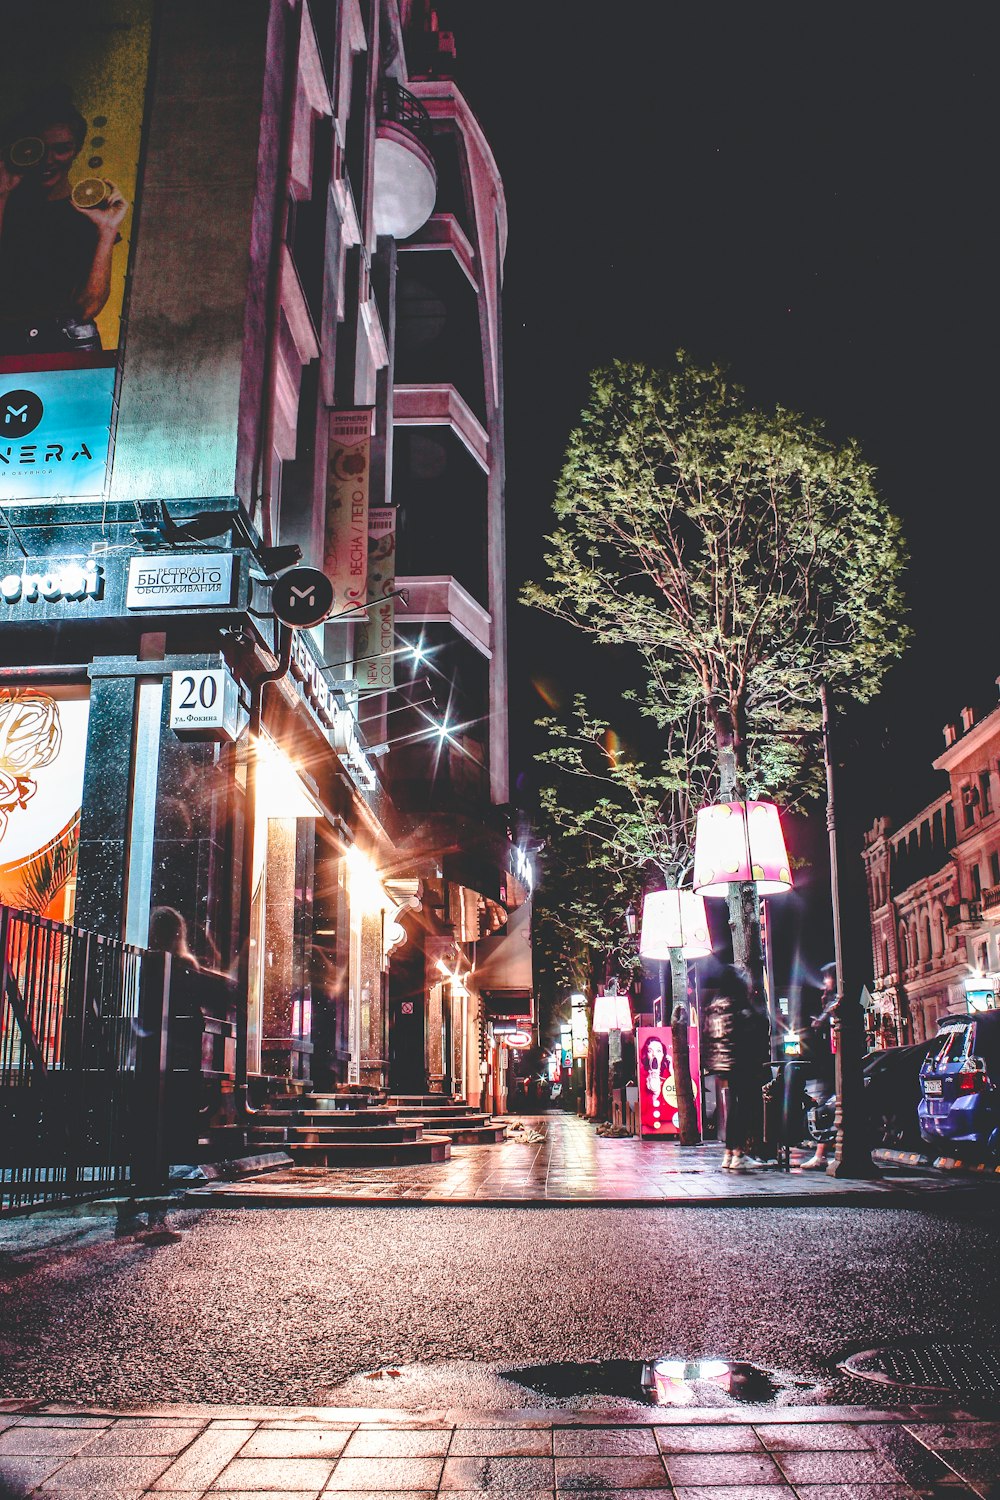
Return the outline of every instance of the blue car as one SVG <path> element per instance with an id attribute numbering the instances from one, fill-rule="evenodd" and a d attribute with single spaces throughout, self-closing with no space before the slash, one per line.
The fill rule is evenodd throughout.
<path id="1" fill-rule="evenodd" d="M 944 1016 L 939 1022 L 939 1030 L 920 1069 L 921 1098 L 917 1111 L 922 1140 L 936 1149 L 971 1146 L 975 1155 L 1000 1159 L 1000 1010 L 980 1013 Z"/>

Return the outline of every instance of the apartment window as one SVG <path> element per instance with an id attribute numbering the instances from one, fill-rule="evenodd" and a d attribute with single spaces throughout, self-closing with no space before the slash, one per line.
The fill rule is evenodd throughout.
<path id="1" fill-rule="evenodd" d="M 991 789 L 991 773 L 987 770 L 980 773 L 979 778 L 979 790 L 981 811 L 984 815 L 992 812 Z"/>
<path id="2" fill-rule="evenodd" d="M 991 885 L 995 886 L 1000 885 L 1000 852 L 995 851 L 990 854 Z"/>
<path id="3" fill-rule="evenodd" d="M 962 786 L 961 797 L 965 827 L 970 828 L 974 826 L 975 820 L 975 810 L 977 798 L 976 789 L 970 782 Z"/>
<path id="4" fill-rule="evenodd" d="M 982 891 L 981 878 L 979 865 L 975 864 L 970 867 L 970 875 L 972 886 L 973 899 L 979 899 Z"/>

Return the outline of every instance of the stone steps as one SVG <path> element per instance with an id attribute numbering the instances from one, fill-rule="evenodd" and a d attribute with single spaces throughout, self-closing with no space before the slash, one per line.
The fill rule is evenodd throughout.
<path id="1" fill-rule="evenodd" d="M 408 1124 L 354 1125 L 332 1127 L 324 1125 L 296 1124 L 255 1125 L 250 1131 L 252 1141 L 257 1144 L 285 1143 L 289 1145 L 304 1144 L 373 1142 L 377 1143 L 388 1142 L 403 1143 L 420 1141 L 424 1134 L 423 1127 L 415 1122 Z"/>
<path id="2" fill-rule="evenodd" d="M 451 1142 L 446 1136 L 423 1134 L 419 1140 L 396 1142 L 363 1141 L 343 1142 L 324 1141 L 319 1143 L 291 1142 L 285 1148 L 297 1165 L 317 1165 L 358 1167 L 369 1166 L 375 1167 L 434 1163 L 448 1160 L 451 1155 Z"/>

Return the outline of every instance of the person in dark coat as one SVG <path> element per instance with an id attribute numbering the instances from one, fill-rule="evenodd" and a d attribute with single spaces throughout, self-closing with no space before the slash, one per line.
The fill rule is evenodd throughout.
<path id="1" fill-rule="evenodd" d="M 767 1049 L 767 1018 L 754 1003 L 748 978 L 741 970 L 728 965 L 720 976 L 715 993 L 705 1007 L 705 1033 L 703 1045 L 703 1065 L 707 1073 L 715 1075 L 725 1103 L 725 1116 L 723 1169 L 741 1171 L 748 1167 L 746 1147 L 755 1130 L 756 1115 L 761 1102 L 762 1065 Z"/>
<path id="2" fill-rule="evenodd" d="M 800 999 L 801 1012 L 797 1019 L 802 1060 L 808 1063 L 808 1069 L 803 1070 L 805 1094 L 810 1104 L 822 1105 L 835 1093 L 835 1056 L 832 1037 L 832 1020 L 837 1007 L 836 966 L 832 962 L 821 969 L 822 986 L 820 990 L 805 988 Z M 803 1170 L 827 1170 L 827 1146 L 821 1142 L 816 1145 L 814 1155 L 800 1164 Z"/>

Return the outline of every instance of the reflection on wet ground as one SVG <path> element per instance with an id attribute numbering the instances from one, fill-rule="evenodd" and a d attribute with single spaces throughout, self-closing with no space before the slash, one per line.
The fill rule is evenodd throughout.
<path id="1" fill-rule="evenodd" d="M 621 1398 L 644 1405 L 680 1407 L 687 1406 L 708 1407 L 739 1403 L 758 1405 L 787 1402 L 790 1395 L 820 1389 L 811 1382 L 746 1362 L 715 1358 L 688 1359 L 658 1358 L 644 1361 L 619 1359 L 552 1363 L 503 1371 L 504 1377 L 550 1397 L 572 1399 L 593 1394 Z"/>

